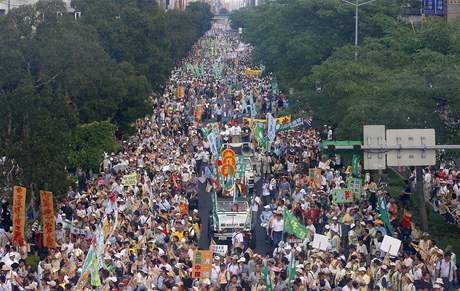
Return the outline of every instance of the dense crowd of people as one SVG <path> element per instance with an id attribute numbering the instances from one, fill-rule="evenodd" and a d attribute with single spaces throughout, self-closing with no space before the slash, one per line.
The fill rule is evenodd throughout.
<path id="1" fill-rule="evenodd" d="M 460 226 L 460 173 L 453 160 L 446 160 L 440 164 L 440 168 L 430 167 L 424 169 L 423 177 L 424 185 L 424 192 L 426 201 L 432 205 L 434 211 L 440 214 L 448 224 L 455 224 Z"/>
<path id="2" fill-rule="evenodd" d="M 339 155 L 329 157 L 321 154 L 319 147 L 321 139 L 332 139 L 332 129 L 326 126 L 324 134 L 304 125 L 277 133 L 269 152 L 256 147 L 254 166 L 255 175 L 263 179 L 262 190 L 252 197 L 253 228 L 264 228 L 266 251 L 257 253 L 253 233 L 235 233 L 225 255 L 214 254 L 210 278 L 192 278 L 192 262 L 202 231 L 202 213 L 198 212 L 200 177 L 209 175 L 214 160 L 206 132 L 218 132 L 220 142 L 254 142 L 254 128 L 243 117 L 265 118 L 265 114 L 281 112 L 288 106 L 286 95 L 272 87 L 275 82 L 270 74 L 244 74 L 244 70 L 251 69 L 251 47 L 240 42 L 238 34 L 231 30 L 226 22 L 218 22 L 194 47 L 190 55 L 173 71 L 162 96 L 153 101 L 153 114 L 136 122 L 137 132 L 122 144 L 120 153 L 107 154 L 97 175 L 79 171 L 77 186 L 69 188 L 63 203 L 58 205 L 56 219 L 56 236 L 58 247 L 53 249 L 43 248 L 41 240 L 41 226 L 37 223 L 30 226 L 27 248 L 19 248 L 10 242 L 11 215 L 5 202 L 2 211 L 2 231 L 0 239 L 0 290 L 130 290 L 334 290 L 452 290 L 457 280 L 456 256 L 449 247 L 441 251 L 429 234 L 420 232 L 411 220 L 411 213 L 403 208 L 377 183 L 368 175 L 363 176 L 363 186 L 353 201 L 346 204 L 333 203 L 332 190 L 346 188 L 353 171 L 344 166 Z M 456 168 L 444 169 L 434 173 L 428 168 L 423 179 L 437 190 L 427 191 L 428 196 L 442 202 L 437 206 L 440 214 L 443 198 L 456 203 L 457 215 L 460 199 Z M 307 228 L 307 236 L 301 240 L 296 235 L 285 231 L 286 212 L 298 219 Z M 403 244 L 395 257 L 380 249 L 385 234 L 400 239 Z M 312 246 L 315 234 L 324 234 L 330 244 L 325 250 Z M 385 201 L 391 227 L 385 226 L 379 210 L 379 201 Z M 94 254 L 100 259 L 100 264 L 87 263 Z M 134 174 L 135 183 L 128 183 L 125 177 Z M 313 176 L 310 169 L 317 169 Z M 98 247 L 102 236 L 102 248 Z"/>

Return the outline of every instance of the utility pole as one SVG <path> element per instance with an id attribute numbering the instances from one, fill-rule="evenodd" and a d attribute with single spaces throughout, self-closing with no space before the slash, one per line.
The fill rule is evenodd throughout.
<path id="1" fill-rule="evenodd" d="M 8 10 L 8 14 L 10 12 L 11 0 L 8 0 L 8 8 L 7 6 Z"/>
<path id="2" fill-rule="evenodd" d="M 423 173 L 422 166 L 416 166 L 416 192 L 417 204 L 419 212 L 420 220 L 420 224 L 423 231 L 427 231 L 428 229 L 428 221 L 426 207 L 426 203 L 423 190 Z"/>
<path id="3" fill-rule="evenodd" d="M 361 3 L 359 3 L 359 0 L 355 0 L 355 3 L 351 2 L 347 0 L 341 0 L 344 2 L 355 7 L 355 50 L 354 57 L 355 55 L 355 60 L 357 60 L 358 54 L 358 33 L 359 27 L 358 29 L 359 21 L 359 7 L 376 1 L 378 0 L 372 0 Z"/>

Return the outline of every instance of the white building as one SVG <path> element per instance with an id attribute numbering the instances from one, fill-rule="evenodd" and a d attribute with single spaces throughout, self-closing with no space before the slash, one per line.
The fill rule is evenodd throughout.
<path id="1" fill-rule="evenodd" d="M 23 5 L 30 5 L 34 4 L 39 1 L 37 0 L 4 0 L 0 1 L 0 15 L 4 15 L 8 13 L 9 10 L 19 7 Z M 75 10 L 70 6 L 71 0 L 63 0 L 63 1 L 66 5 L 68 12 L 72 12 Z"/>

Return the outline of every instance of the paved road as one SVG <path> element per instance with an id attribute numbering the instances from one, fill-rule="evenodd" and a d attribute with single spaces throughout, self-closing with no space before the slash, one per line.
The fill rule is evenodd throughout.
<path id="1" fill-rule="evenodd" d="M 266 237 L 266 229 L 262 227 L 261 226 L 260 215 L 262 212 L 262 207 L 259 207 L 257 214 L 257 217 L 253 233 L 253 238 L 255 241 L 255 252 L 259 254 L 265 255 L 268 252 L 269 248 Z M 259 179 L 255 184 L 255 195 L 261 197 L 262 193 L 262 186 L 264 182 L 263 179 Z"/>
<path id="2" fill-rule="evenodd" d="M 198 186 L 198 209 L 201 220 L 201 229 L 200 238 L 198 242 L 198 249 L 208 249 L 211 241 L 209 225 L 209 219 L 212 214 L 212 200 L 211 193 L 206 193 L 206 181 L 201 180 Z"/>
<path id="3" fill-rule="evenodd" d="M 206 182 L 201 182 L 198 187 L 199 191 L 198 196 L 198 208 L 202 224 L 201 225 L 201 231 L 200 238 L 198 244 L 198 249 L 209 249 L 209 247 L 211 240 L 209 225 L 209 219 L 212 214 L 212 202 L 211 193 L 205 191 L 206 186 Z M 255 252 L 261 254 L 266 254 L 269 250 L 269 246 L 266 239 L 266 230 L 260 226 L 260 215 L 262 211 L 260 207 L 256 217 L 256 221 L 252 235 Z M 256 196 L 261 196 L 262 190 L 263 181 L 264 180 L 260 179 L 255 182 L 254 191 Z"/>

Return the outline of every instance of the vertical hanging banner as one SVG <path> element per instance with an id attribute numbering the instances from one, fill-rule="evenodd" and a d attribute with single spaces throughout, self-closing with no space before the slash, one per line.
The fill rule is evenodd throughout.
<path id="1" fill-rule="evenodd" d="M 276 134 L 276 123 L 277 125 L 276 119 L 271 115 L 273 114 L 269 113 L 267 115 L 268 127 L 268 131 L 267 131 L 270 142 L 272 142 L 275 140 Z"/>
<path id="2" fill-rule="evenodd" d="M 26 188 L 19 186 L 14 186 L 13 189 L 13 228 L 12 241 L 20 246 L 24 246 L 25 244 L 24 225 L 25 227 L 25 210 L 26 192 Z"/>
<path id="3" fill-rule="evenodd" d="M 254 118 L 257 114 L 255 106 L 254 99 L 252 93 L 251 93 L 249 97 L 250 97 L 249 102 L 250 100 L 250 109 L 251 117 Z"/>
<path id="4" fill-rule="evenodd" d="M 53 193 L 48 191 L 40 191 L 40 199 L 42 215 L 43 231 L 43 246 L 49 248 L 56 248 L 55 222 L 54 212 L 53 199 Z"/>
<path id="5" fill-rule="evenodd" d="M 210 148 L 213 156 L 217 157 L 218 155 L 217 143 L 217 139 L 215 133 L 213 132 L 211 132 L 207 137 Z"/>

